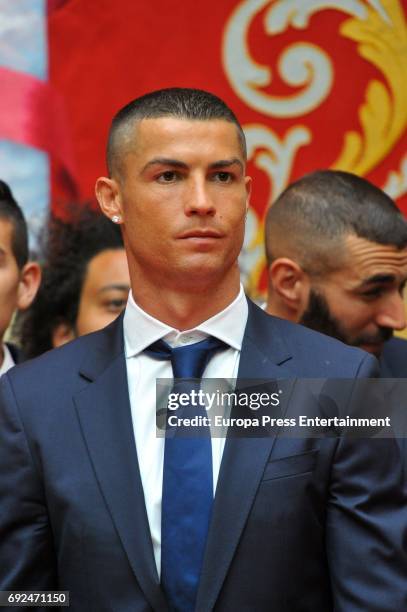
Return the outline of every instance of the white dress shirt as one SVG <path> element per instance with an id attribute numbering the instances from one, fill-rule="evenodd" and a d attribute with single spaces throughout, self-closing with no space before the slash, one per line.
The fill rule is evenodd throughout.
<path id="1" fill-rule="evenodd" d="M 238 297 L 225 309 L 193 329 L 181 332 L 163 323 L 149 315 L 136 304 L 130 291 L 124 317 L 124 342 L 131 411 L 140 472 L 157 570 L 160 577 L 161 553 L 161 511 L 164 447 L 165 439 L 156 435 L 156 378 L 173 378 L 171 362 L 167 360 L 158 360 L 143 353 L 146 348 L 159 339 L 163 339 L 172 347 L 191 344 L 202 340 L 210 335 L 224 341 L 230 348 L 214 355 L 205 369 L 203 378 L 220 378 L 233 379 L 237 377 L 242 342 L 248 315 L 247 301 L 241 286 Z M 225 441 L 225 437 L 212 437 L 213 488 L 215 492 Z"/>
<path id="2" fill-rule="evenodd" d="M 3 344 L 3 354 L 4 356 L 2 364 L 0 368 L 0 377 L 15 365 L 15 363 L 8 347 L 4 342 Z"/>

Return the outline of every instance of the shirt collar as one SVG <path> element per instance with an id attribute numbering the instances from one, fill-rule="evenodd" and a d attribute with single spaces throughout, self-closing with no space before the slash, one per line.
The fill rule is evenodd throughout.
<path id="1" fill-rule="evenodd" d="M 242 343 L 248 315 L 248 303 L 241 285 L 238 296 L 223 310 L 191 330 L 180 331 L 154 318 L 138 306 L 135 301 L 130 291 L 123 322 L 125 351 L 126 358 L 135 356 L 156 341 L 163 338 L 172 346 L 184 345 L 199 341 L 210 335 L 221 340 L 236 350 L 241 350 Z"/>
<path id="2" fill-rule="evenodd" d="M 4 354 L 3 362 L 0 368 L 0 376 L 5 373 L 15 365 L 15 363 L 12 356 L 7 344 L 3 343 L 3 356 Z"/>

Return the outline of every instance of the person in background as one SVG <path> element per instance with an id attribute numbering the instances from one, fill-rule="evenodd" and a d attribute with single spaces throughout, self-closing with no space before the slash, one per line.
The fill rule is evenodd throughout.
<path id="1" fill-rule="evenodd" d="M 0 180 L 0 376 L 23 358 L 16 345 L 4 342 L 4 335 L 12 320 L 13 315 L 17 310 L 22 311 L 27 309 L 32 302 L 39 287 L 41 276 L 41 270 L 39 264 L 29 260 L 28 237 L 26 220 L 9 187 L 5 182 Z"/>
<path id="2" fill-rule="evenodd" d="M 407 341 L 393 337 L 393 332 L 404 329 L 406 323 L 403 290 L 407 277 L 407 222 L 390 197 L 366 180 L 350 173 L 330 170 L 321 170 L 305 176 L 289 186 L 269 209 L 266 220 L 265 240 L 268 265 L 268 295 L 266 311 L 281 318 L 300 323 L 312 329 L 334 337 L 347 344 L 359 347 L 373 354 L 380 359 L 381 377 L 405 377 L 407 373 Z"/>
<path id="3" fill-rule="evenodd" d="M 120 228 L 109 221 L 101 214 L 88 208 L 84 208 L 73 214 L 69 223 L 53 216 L 50 221 L 43 273 L 43 280 L 35 300 L 21 324 L 21 344 L 28 359 L 32 358 L 52 348 L 60 346 L 77 337 L 102 328 L 116 318 L 126 306 L 130 284 L 128 268 Z"/>

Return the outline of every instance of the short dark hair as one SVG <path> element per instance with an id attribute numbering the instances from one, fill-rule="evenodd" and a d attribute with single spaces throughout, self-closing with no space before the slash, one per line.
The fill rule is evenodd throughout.
<path id="1" fill-rule="evenodd" d="M 304 270 L 310 273 L 322 273 L 330 268 L 335 269 L 340 261 L 338 257 L 345 236 L 352 235 L 384 245 L 392 245 L 399 249 L 407 247 L 407 221 L 391 198 L 380 189 L 365 179 L 351 173 L 332 170 L 320 170 L 305 176 L 288 186 L 269 209 L 266 219 L 266 254 L 269 264 L 278 257 L 294 255 Z"/>
<path id="2" fill-rule="evenodd" d="M 29 254 L 28 245 L 28 238 L 27 225 L 22 210 L 14 198 L 10 188 L 4 181 L 0 180 L 0 219 L 7 220 L 12 224 L 13 230 L 11 244 L 12 252 L 20 270 L 27 262 Z"/>
<path id="3" fill-rule="evenodd" d="M 120 227 L 114 224 L 98 211 L 85 207 L 77 207 L 76 212 L 71 212 L 71 219 L 67 221 L 51 215 L 46 233 L 43 272 L 41 286 L 31 307 L 23 316 L 21 324 L 21 343 L 25 355 L 30 358 L 39 355 L 52 348 L 52 334 L 58 323 L 65 322 L 75 329 L 82 289 L 88 264 L 99 253 L 106 250 L 124 248 Z"/>
<path id="4" fill-rule="evenodd" d="M 236 125 L 243 153 L 246 159 L 246 143 L 243 130 L 238 120 L 233 112 L 222 99 L 209 92 L 191 88 L 167 88 L 148 93 L 132 101 L 118 111 L 113 119 L 109 133 L 107 149 L 107 165 L 110 176 L 120 169 L 120 158 L 119 149 L 134 122 L 144 119 L 149 119 L 165 117 L 175 117 L 183 119 L 203 121 L 221 119 L 232 123 Z"/>

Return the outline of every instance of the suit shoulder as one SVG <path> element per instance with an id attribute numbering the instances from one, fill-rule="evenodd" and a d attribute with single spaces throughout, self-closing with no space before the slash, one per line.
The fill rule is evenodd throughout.
<path id="1" fill-rule="evenodd" d="M 58 348 L 53 349 L 36 358 L 27 361 L 11 369 L 7 374 L 13 387 L 20 387 L 26 383 L 37 389 L 42 386 L 53 387 L 59 386 L 62 388 L 72 383 L 72 380 L 76 379 L 83 363 L 92 361 L 98 364 L 101 371 L 105 364 L 114 358 L 116 353 L 122 349 L 121 334 L 122 328 L 117 320 L 104 329 L 80 337 Z"/>
<path id="2" fill-rule="evenodd" d="M 299 324 L 279 319 L 285 325 L 284 332 L 290 339 L 294 339 L 296 344 L 313 345 L 311 346 L 318 345 L 319 350 L 325 350 L 328 352 L 333 352 L 342 354 L 348 356 L 352 356 L 359 359 L 366 356 L 366 352 L 356 347 L 348 345 L 337 339 Z"/>
<path id="3" fill-rule="evenodd" d="M 303 345 L 319 345 L 321 349 L 338 352 L 349 355 L 353 355 L 360 358 L 366 355 L 366 352 L 358 348 L 347 345 L 336 339 L 297 323 L 271 315 L 260 309 L 258 309 L 260 316 L 262 316 L 262 324 L 268 326 L 271 333 L 275 333 L 277 328 L 287 342 L 293 342 L 296 346 Z"/>
<path id="4" fill-rule="evenodd" d="M 50 350 L 37 357 L 28 360 L 12 370 L 12 375 L 19 375 L 39 374 L 43 371 L 55 371 L 60 367 L 66 368 L 74 364 L 78 367 L 78 361 L 81 357 L 81 355 L 85 355 L 90 339 L 88 336 L 83 336 L 59 347 Z"/>
<path id="5" fill-rule="evenodd" d="M 291 356 L 291 360 L 287 362 L 286 367 L 295 373 L 300 372 L 301 376 L 314 377 L 326 376 L 333 377 L 353 377 L 359 373 L 362 366 L 366 366 L 363 375 L 377 375 L 377 361 L 373 356 L 358 348 L 347 345 L 336 339 L 296 323 L 269 314 L 252 304 L 249 310 L 255 323 L 251 325 L 252 329 L 257 328 L 255 332 L 256 338 L 261 338 L 263 348 L 280 345 L 279 351 Z"/>

